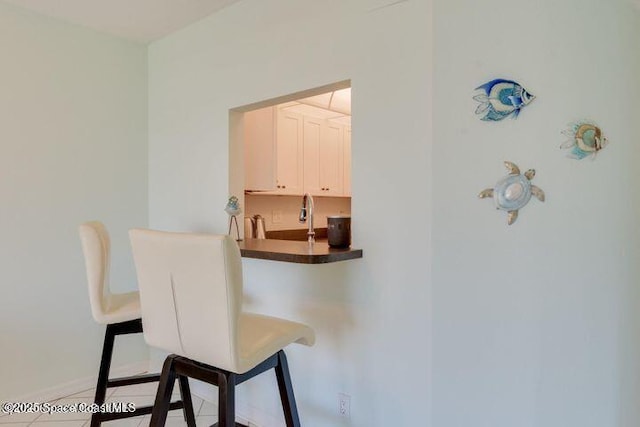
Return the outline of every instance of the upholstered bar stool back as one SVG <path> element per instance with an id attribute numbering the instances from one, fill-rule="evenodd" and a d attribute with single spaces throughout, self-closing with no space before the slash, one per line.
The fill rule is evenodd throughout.
<path id="1" fill-rule="evenodd" d="M 80 224 L 79 232 L 85 259 L 85 264 L 88 283 L 89 297 L 92 315 L 96 322 L 104 325 L 128 321 L 140 318 L 141 313 L 140 308 L 139 293 L 135 291 L 121 294 L 112 294 L 109 287 L 110 255 L 110 237 L 104 225 L 97 221 Z"/>
<path id="2" fill-rule="evenodd" d="M 242 312 L 242 267 L 240 251 L 236 242 L 230 236 L 188 233 L 175 233 L 138 229 L 130 231 L 131 240 L 140 289 L 144 335 L 148 344 L 173 353 L 165 362 L 162 375 L 168 377 L 168 384 L 172 384 L 171 375 L 185 375 L 212 383 L 219 386 L 219 426 L 224 427 L 234 426 L 234 386 L 268 369 L 275 368 L 288 426 L 299 426 L 299 421 L 283 348 L 293 342 L 314 345 L 314 331 L 304 324 L 267 316 Z M 170 389 L 162 390 L 165 381 L 161 380 L 153 415 L 151 425 L 163 425 L 167 415 L 163 413 L 164 399 L 171 394 Z"/>
<path id="3" fill-rule="evenodd" d="M 235 241 L 220 236 L 143 232 L 136 234 L 132 232 L 132 236 L 141 236 L 134 241 L 134 254 L 142 300 L 144 335 L 148 344 L 176 354 L 186 355 L 197 360 L 231 371 L 236 371 L 240 368 L 238 350 L 238 327 L 242 298 L 242 270 L 239 250 Z"/>
<path id="4" fill-rule="evenodd" d="M 124 293 L 112 293 L 109 284 L 110 260 L 110 237 L 104 225 L 97 221 L 85 223 L 79 226 L 79 233 L 84 256 L 92 316 L 96 322 L 106 326 L 105 336 L 94 402 L 99 405 L 105 402 L 106 394 L 108 388 L 159 381 L 161 375 L 155 374 L 109 379 L 109 374 L 114 346 L 116 336 L 143 332 L 139 293 L 135 291 Z M 108 413 L 97 412 L 92 414 L 91 427 L 99 426 L 102 422 L 148 414 L 152 412 L 152 406 L 138 407 L 134 412 Z M 171 409 L 177 409 L 184 408 L 185 419 L 191 427 L 195 424 L 188 385 L 186 381 L 180 383 L 183 400 L 171 404 Z"/>

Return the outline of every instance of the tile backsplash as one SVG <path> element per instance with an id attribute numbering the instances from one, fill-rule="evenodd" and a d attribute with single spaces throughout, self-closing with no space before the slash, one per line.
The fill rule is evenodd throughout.
<path id="1" fill-rule="evenodd" d="M 302 196 L 286 196 L 266 195 L 246 194 L 245 199 L 244 216 L 252 216 L 260 213 L 264 218 L 267 231 L 295 229 L 304 229 L 308 226 L 299 222 L 299 216 L 302 203 Z M 351 212 L 351 197 L 314 197 L 314 227 L 318 228 L 327 227 L 327 216 L 344 214 L 349 216 Z"/>

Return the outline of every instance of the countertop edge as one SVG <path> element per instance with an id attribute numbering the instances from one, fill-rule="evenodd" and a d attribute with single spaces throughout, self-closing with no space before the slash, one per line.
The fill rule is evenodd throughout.
<path id="1" fill-rule="evenodd" d="M 274 244 L 273 247 L 269 247 L 269 238 L 259 242 L 260 248 L 251 247 L 252 245 L 251 241 L 240 241 L 239 245 L 242 257 L 247 258 L 259 259 L 292 263 L 311 264 L 324 264 L 362 258 L 363 256 L 363 249 L 347 249 L 334 250 L 325 246 L 321 247 L 317 253 L 300 253 L 298 242 L 291 242 L 291 246 L 283 245 L 282 240 L 273 240 Z"/>

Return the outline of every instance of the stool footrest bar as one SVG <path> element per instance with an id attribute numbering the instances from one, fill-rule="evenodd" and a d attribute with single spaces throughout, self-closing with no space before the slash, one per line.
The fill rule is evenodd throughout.
<path id="1" fill-rule="evenodd" d="M 97 414 L 101 422 L 109 421 L 126 418 L 139 416 L 151 414 L 154 406 L 144 406 L 142 407 L 136 408 L 136 410 L 132 412 L 123 412 L 105 413 L 101 413 Z M 169 409 L 170 411 L 172 410 L 183 409 L 184 406 L 182 401 L 171 402 Z"/>
<path id="2" fill-rule="evenodd" d="M 153 382 L 157 382 L 160 378 L 160 374 L 150 374 L 146 375 L 142 375 L 132 376 L 110 379 L 107 384 L 107 387 L 117 387 L 138 384 Z"/>

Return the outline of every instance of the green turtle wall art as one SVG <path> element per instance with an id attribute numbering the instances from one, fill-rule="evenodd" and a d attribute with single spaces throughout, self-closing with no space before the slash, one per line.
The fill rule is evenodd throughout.
<path id="1" fill-rule="evenodd" d="M 529 169 L 522 175 L 518 166 L 511 162 L 505 160 L 504 164 L 509 172 L 507 176 L 499 180 L 493 188 L 489 188 L 480 192 L 479 199 L 493 197 L 497 209 L 507 211 L 508 214 L 507 219 L 508 225 L 514 224 L 518 217 L 518 211 L 528 203 L 532 195 L 542 202 L 545 200 L 545 195 L 542 189 L 530 183 L 535 175 L 535 169 Z"/>

